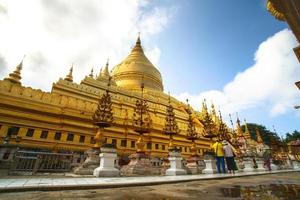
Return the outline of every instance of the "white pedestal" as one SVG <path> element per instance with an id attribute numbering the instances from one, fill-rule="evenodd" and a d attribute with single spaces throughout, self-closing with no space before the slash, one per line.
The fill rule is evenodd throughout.
<path id="1" fill-rule="evenodd" d="M 169 154 L 169 158 L 168 158 L 170 162 L 170 168 L 166 170 L 166 175 L 172 176 L 181 175 L 185 175 L 187 174 L 186 170 L 182 169 L 182 162 L 181 164 L 182 159 L 181 154 L 178 152 L 170 152 Z"/>
<path id="2" fill-rule="evenodd" d="M 259 167 L 255 170 L 260 171 L 265 171 L 266 169 L 264 167 L 264 163 L 262 159 L 258 158 L 256 161 L 257 167 Z"/>
<path id="3" fill-rule="evenodd" d="M 113 177 L 120 176 L 120 174 L 119 170 L 115 168 L 115 160 L 117 156 L 116 151 L 116 149 L 110 148 L 101 148 L 100 159 L 100 166 L 94 170 L 93 175 L 97 177 Z"/>
<path id="4" fill-rule="evenodd" d="M 246 172 L 253 172 L 255 170 L 253 166 L 253 162 L 251 158 L 245 158 L 243 159 L 244 167 L 243 171 Z"/>
<path id="5" fill-rule="evenodd" d="M 295 160 L 292 160 L 292 163 L 293 169 L 300 169 L 300 165 L 299 161 Z"/>
<path id="6" fill-rule="evenodd" d="M 204 160 L 205 164 L 205 169 L 201 171 L 203 172 L 201 173 L 208 174 L 215 174 L 217 172 L 216 167 L 216 161 L 213 159 L 206 159 L 208 160 Z"/>
<path id="7" fill-rule="evenodd" d="M 287 165 L 288 169 L 293 169 L 293 167 L 292 160 L 288 159 L 287 161 Z"/>
<path id="8" fill-rule="evenodd" d="M 272 158 L 270 162 L 272 163 L 270 164 L 271 170 L 278 170 L 279 167 L 277 167 L 279 166 L 274 164 Z"/>

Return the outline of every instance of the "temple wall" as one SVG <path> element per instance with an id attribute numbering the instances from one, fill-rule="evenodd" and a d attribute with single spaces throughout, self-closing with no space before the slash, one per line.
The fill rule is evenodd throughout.
<path id="1" fill-rule="evenodd" d="M 12 137 L 10 143 L 17 143 L 21 146 L 25 147 L 55 150 L 83 151 L 92 146 L 93 141 L 97 128 L 93 125 L 92 116 L 97 107 L 98 100 L 105 90 L 107 84 L 90 78 L 81 84 L 72 83 L 61 79 L 54 85 L 51 93 L 22 86 L 5 81 L 0 81 L 0 142 L 2 143 L 4 138 L 14 127 L 19 129 L 16 135 Z M 129 154 L 135 151 L 135 143 L 139 135 L 133 131 L 131 126 L 132 122 L 131 119 L 136 99 L 140 97 L 140 92 L 125 91 L 121 88 L 112 85 L 110 89 L 113 103 L 114 125 L 104 131 L 103 136 L 110 143 L 115 140 L 119 154 Z M 151 117 L 153 121 L 151 134 L 145 137 L 145 141 L 151 144 L 151 148 L 145 150 L 153 156 L 166 156 L 168 152 L 168 137 L 162 133 L 168 96 L 162 93 L 161 94 L 150 91 L 146 91 L 145 97 L 149 104 Z M 179 127 L 182 131 L 175 139 L 174 144 L 182 148 L 182 154 L 187 157 L 190 153 L 191 142 L 185 139 L 188 115 L 183 112 L 178 101 L 172 98 L 172 104 L 174 107 Z M 196 142 L 199 148 L 204 149 L 209 147 L 209 141 L 204 138 Z M 48 131 L 46 138 L 42 138 L 42 131 Z M 126 140 L 126 146 L 121 146 L 122 140 Z M 197 124 L 197 129 L 200 133 L 202 127 Z M 60 137 L 55 139 L 57 133 L 61 133 Z M 20 141 L 15 138 L 18 136 Z M 80 140 L 84 137 L 84 141 Z M 34 130 L 31 136 L 32 129 Z"/>

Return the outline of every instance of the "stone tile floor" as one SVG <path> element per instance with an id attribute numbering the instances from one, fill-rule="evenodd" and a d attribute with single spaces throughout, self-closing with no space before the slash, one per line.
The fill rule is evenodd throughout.
<path id="1" fill-rule="evenodd" d="M 67 190 L 43 191 L 27 191 L 17 192 L 13 191 L 5 193 L 0 193 L 0 200 L 22 200 L 26 199 L 37 200 L 68 200 L 72 199 L 83 200 L 125 200 L 123 199 L 132 200 L 186 200 L 184 199 L 193 200 L 235 200 L 239 199 L 252 200 L 291 200 L 300 199 L 300 185 L 299 172 L 291 172 L 287 173 L 269 173 L 264 175 L 254 176 L 243 176 L 234 178 L 201 180 L 195 181 L 172 183 L 158 185 L 140 186 L 129 187 L 105 188 L 82 189 L 78 188 Z"/>
<path id="2" fill-rule="evenodd" d="M 199 180 L 220 179 L 236 177 L 250 176 L 262 174 L 283 173 L 296 171 L 300 171 L 300 170 L 280 170 L 268 172 L 266 171 L 256 172 L 242 172 L 234 174 L 206 174 L 192 175 L 170 176 L 158 176 L 136 177 L 114 177 L 108 178 L 100 177 L 102 178 L 88 177 L 46 177 L 28 176 L 28 178 L 15 178 L 17 177 L 10 178 L 6 178 L 0 179 L 0 192 L 12 191 L 16 191 L 37 190 L 54 190 L 84 188 L 101 188 L 120 187 L 124 186 L 145 185 L 152 185 L 166 183 L 170 183 L 190 181 Z"/>

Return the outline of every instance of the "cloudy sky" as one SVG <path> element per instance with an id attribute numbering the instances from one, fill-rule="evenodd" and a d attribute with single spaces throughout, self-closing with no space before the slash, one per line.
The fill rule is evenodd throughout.
<path id="1" fill-rule="evenodd" d="M 201 103 L 204 97 L 209 102 L 213 102 L 222 112 L 226 119 L 230 112 L 235 117 L 237 112 L 241 119 L 246 118 L 248 122 L 263 124 L 271 130 L 273 124 L 279 134 L 283 134 L 296 129 L 300 130 L 300 110 L 296 110 L 292 107 L 300 104 L 300 92 L 293 83 L 300 79 L 300 65 L 291 49 L 298 45 L 296 40 L 289 28 L 285 23 L 275 20 L 267 11 L 265 7 L 265 1 L 257 0 L 248 1 L 232 0 L 225 1 L 213 0 L 188 0 L 184 1 L 176 0 L 154 1 L 140 0 L 74 0 L 70 1 L 66 0 L 0 0 L 0 79 L 6 77 L 9 72 L 13 70 L 25 54 L 22 84 L 51 92 L 51 84 L 67 74 L 72 63 L 74 64 L 74 80 L 79 83 L 93 68 L 97 73 L 109 57 L 110 63 L 110 68 L 117 64 L 128 54 L 136 39 L 138 32 L 141 32 L 142 44 L 149 58 L 161 72 L 163 77 L 165 90 L 170 92 L 181 100 L 188 98 L 195 109 L 200 109 Z"/>

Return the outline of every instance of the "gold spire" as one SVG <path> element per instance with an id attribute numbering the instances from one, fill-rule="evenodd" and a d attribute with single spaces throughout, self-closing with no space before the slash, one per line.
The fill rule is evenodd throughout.
<path id="1" fill-rule="evenodd" d="M 69 73 L 65 78 L 64 80 L 68 81 L 73 82 L 73 78 L 72 74 L 73 70 L 73 63 L 69 71 Z"/>
<path id="2" fill-rule="evenodd" d="M 101 68 L 100 75 L 99 73 L 98 80 L 100 77 L 103 78 L 108 79 L 110 77 L 109 68 L 108 70 L 109 65 L 109 61 L 108 59 L 105 66 Z"/>
<path id="3" fill-rule="evenodd" d="M 228 134 L 228 130 L 226 125 L 223 121 L 221 112 L 219 109 L 219 119 L 218 117 L 219 123 L 219 138 L 223 139 L 222 140 L 226 139 L 227 140 L 231 139 L 230 138 Z"/>
<path id="4" fill-rule="evenodd" d="M 240 137 L 244 137 L 243 134 L 242 128 L 241 127 L 239 118 L 237 118 L 237 123 L 236 121 L 237 125 L 237 136 Z"/>
<path id="5" fill-rule="evenodd" d="M 90 74 L 89 73 L 89 77 L 94 78 L 93 69 L 92 67 Z"/>
<path id="6" fill-rule="evenodd" d="M 248 141 L 249 140 L 251 139 L 251 135 L 249 130 L 248 127 L 246 120 L 247 119 L 244 119 L 245 125 L 245 137 Z"/>
<path id="7" fill-rule="evenodd" d="M 3 80 L 7 80 L 13 83 L 20 84 L 22 83 L 20 81 L 22 77 L 21 76 L 21 72 L 24 58 L 26 57 L 24 56 L 21 62 L 17 65 L 15 70 L 11 73 L 10 73 L 8 77 Z"/>
<path id="8" fill-rule="evenodd" d="M 216 113 L 215 107 L 213 103 L 211 103 L 211 114 L 212 118 L 215 123 L 219 123 L 219 119 Z"/>
<path id="9" fill-rule="evenodd" d="M 141 46 L 140 33 L 139 31 L 138 36 L 136 43 L 136 46 Z"/>
<path id="10" fill-rule="evenodd" d="M 204 99 L 202 103 L 202 110 L 201 112 L 204 116 L 207 112 L 208 113 L 206 102 L 206 99 Z"/>
<path id="11" fill-rule="evenodd" d="M 259 143 L 263 143 L 263 140 L 260 133 L 258 128 L 256 126 L 255 128 L 256 136 L 258 144 Z"/>

